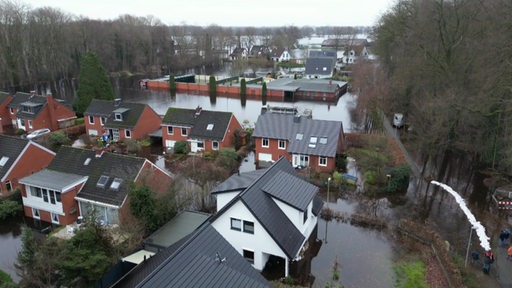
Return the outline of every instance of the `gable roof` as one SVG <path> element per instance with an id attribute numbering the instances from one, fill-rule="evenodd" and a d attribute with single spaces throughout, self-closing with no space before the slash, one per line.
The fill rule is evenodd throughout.
<path id="1" fill-rule="evenodd" d="M 257 137 L 288 140 L 287 151 L 290 153 L 310 155 L 315 155 L 329 157 L 335 157 L 339 138 L 342 131 L 342 121 L 318 120 L 296 115 L 277 113 L 268 113 L 268 112 L 259 116 L 253 133 L 253 137 Z M 316 137 L 316 142 L 314 146 L 309 144 L 312 137 Z M 302 134 L 302 138 L 298 140 L 297 134 Z M 324 144 L 321 138 L 326 138 L 326 143 Z"/>
<path id="2" fill-rule="evenodd" d="M 194 109 L 169 108 L 166 113 L 162 121 L 162 125 L 173 125 L 185 127 L 191 127 L 189 138 L 196 139 L 202 139 L 223 140 L 231 118 L 233 116 L 231 112 L 224 112 L 203 110 L 203 109 L 199 107 Z M 207 129 L 212 123 L 213 125 L 212 129 Z"/>
<path id="3" fill-rule="evenodd" d="M 260 177 L 265 171 L 265 169 L 260 169 L 252 171 L 238 174 L 235 174 L 231 176 L 225 181 L 215 187 L 211 192 L 213 194 L 230 192 L 242 190 L 246 188 L 253 182 Z"/>
<path id="4" fill-rule="evenodd" d="M 36 95 L 32 93 L 17 92 L 13 95 L 13 99 L 8 103 L 7 107 L 17 109 L 17 116 L 30 119 L 35 119 L 38 114 L 48 105 L 48 97 L 53 97 L 50 95 L 46 96 Z M 56 103 L 60 104 L 68 109 L 72 110 L 69 104 L 62 100 L 54 99 Z M 20 107 L 32 107 L 30 112 L 24 110 Z"/>
<path id="5" fill-rule="evenodd" d="M 0 91 L 0 104 L 2 104 L 10 95 L 10 94 L 6 92 Z"/>
<path id="6" fill-rule="evenodd" d="M 142 263 L 112 287 L 230 287 L 272 287 L 269 282 L 242 257 L 209 223 L 205 223 L 190 235 Z"/>
<path id="7" fill-rule="evenodd" d="M 318 192 L 318 188 L 310 183 L 294 175 L 281 171 L 277 171 L 270 180 L 261 187 L 261 190 L 269 194 L 273 197 L 294 207 L 301 211 L 305 211 L 311 201 Z"/>
<path id="8" fill-rule="evenodd" d="M 274 201 L 272 193 L 277 194 L 280 198 L 280 200 L 294 207 L 304 207 L 303 202 L 311 202 L 318 191 L 317 186 L 313 194 L 307 187 L 305 195 L 295 195 L 295 193 L 303 193 L 304 191 L 299 192 L 288 188 L 291 187 L 296 187 L 297 182 L 304 183 L 290 163 L 283 156 L 271 166 L 264 170 L 263 174 L 258 178 L 220 210 L 216 214 L 213 219 L 217 218 L 228 210 L 231 206 L 240 201 L 246 206 L 253 215 L 269 234 L 288 257 L 292 259 L 296 256 L 305 240 L 304 236 L 295 226 Z M 279 181 L 281 181 L 286 190 L 279 193 L 275 191 Z M 290 174 L 283 178 L 276 177 L 276 175 L 284 175 Z M 289 200 L 296 196 L 299 200 Z M 273 191 L 269 194 L 263 190 Z"/>
<path id="9" fill-rule="evenodd" d="M 16 137 L 12 136 L 0 135 L 0 160 L 3 159 L 6 161 L 0 168 L 0 180 L 4 177 L 14 163 L 29 143 L 29 140 Z"/>
<path id="10" fill-rule="evenodd" d="M 121 102 L 118 99 L 114 100 L 109 100 L 93 99 L 88 107 L 84 113 L 84 115 L 91 116 L 96 116 L 108 118 L 105 124 L 105 128 L 134 128 L 139 120 L 145 108 L 150 106 L 149 105 L 140 103 Z M 117 113 L 122 113 L 122 120 L 116 120 L 115 115 Z"/>
<path id="11" fill-rule="evenodd" d="M 121 206 L 125 199 L 129 188 L 130 182 L 136 179 L 144 164 L 147 159 L 142 158 L 106 152 L 102 153 L 99 158 L 96 151 L 66 146 L 62 146 L 53 160 L 46 169 L 84 176 L 88 176 L 88 180 L 76 197 L 92 201 L 95 201 L 114 206 Z M 116 178 L 122 180 L 118 188 L 110 187 Z M 108 178 L 98 186 L 98 182 L 101 176 L 107 176 Z"/>
<path id="12" fill-rule="evenodd" d="M 308 75 L 312 75 L 316 74 L 321 75 L 331 75 L 336 61 L 335 57 L 309 57 L 306 61 L 305 70 L 305 74 Z"/>

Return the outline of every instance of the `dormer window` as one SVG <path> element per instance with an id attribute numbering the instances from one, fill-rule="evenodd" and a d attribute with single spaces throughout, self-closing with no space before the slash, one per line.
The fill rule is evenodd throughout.
<path id="1" fill-rule="evenodd" d="M 114 115 L 114 120 L 117 121 L 123 121 L 123 114 L 129 110 L 130 109 L 124 108 L 118 108 L 113 111 Z"/>
<path id="2" fill-rule="evenodd" d="M 104 188 L 106 185 L 109 179 L 109 177 L 105 175 L 101 175 L 101 176 L 98 181 L 96 186 L 102 188 Z"/>
<path id="3" fill-rule="evenodd" d="M 207 129 L 208 131 L 212 131 L 214 127 L 214 124 L 211 124 L 211 123 L 207 125 Z"/>
<path id="4" fill-rule="evenodd" d="M 123 119 L 122 118 L 122 114 L 120 113 L 115 113 L 115 121 L 122 121 Z"/>
<path id="5" fill-rule="evenodd" d="M 3 156 L 0 160 L 0 167 L 3 167 L 7 162 L 9 158 L 10 157 Z"/>
<path id="6" fill-rule="evenodd" d="M 327 137 L 321 137 L 319 141 L 320 144 L 327 144 Z"/>
<path id="7" fill-rule="evenodd" d="M 297 133 L 296 136 L 296 140 L 302 140 L 303 138 L 303 134 L 301 133 Z"/>
<path id="8" fill-rule="evenodd" d="M 123 179 L 117 178 L 115 178 L 110 186 L 110 189 L 117 190 L 118 190 L 121 184 L 122 180 Z"/>

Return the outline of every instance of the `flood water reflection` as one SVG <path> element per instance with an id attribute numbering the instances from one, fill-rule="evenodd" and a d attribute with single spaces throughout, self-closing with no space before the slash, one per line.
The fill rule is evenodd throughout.
<path id="1" fill-rule="evenodd" d="M 21 250 L 22 245 L 21 238 L 22 230 L 22 226 L 24 221 L 23 216 L 18 216 L 3 220 L 0 226 L 0 242 L 1 246 L 0 253 L 0 269 L 4 271 L 9 274 L 14 281 L 18 282 L 20 279 L 16 272 L 14 265 L 15 261 L 16 261 L 18 252 Z"/>

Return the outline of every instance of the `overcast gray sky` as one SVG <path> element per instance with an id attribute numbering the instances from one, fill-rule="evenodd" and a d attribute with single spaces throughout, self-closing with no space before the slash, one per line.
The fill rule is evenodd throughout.
<path id="1" fill-rule="evenodd" d="M 371 26 L 375 24 L 379 17 L 383 13 L 393 5 L 395 0 L 305 0 L 259 0 L 255 1 L 229 0 L 149 0 L 142 1 L 123 0 L 17 0 L 21 3 L 26 4 L 34 8 L 45 6 L 56 8 L 76 16 L 82 15 L 91 19 L 114 19 L 121 15 L 128 14 L 135 16 L 147 16 L 151 15 L 161 20 L 164 24 L 171 25 L 187 24 L 192 25 L 207 26 L 213 24 L 221 26 L 254 26 L 258 27 L 269 26 Z"/>

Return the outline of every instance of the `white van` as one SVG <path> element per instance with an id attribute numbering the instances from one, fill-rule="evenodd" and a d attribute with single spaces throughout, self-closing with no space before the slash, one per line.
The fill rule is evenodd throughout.
<path id="1" fill-rule="evenodd" d="M 404 124 L 403 115 L 402 113 L 395 113 L 393 119 L 393 126 L 397 128 L 402 128 Z"/>

